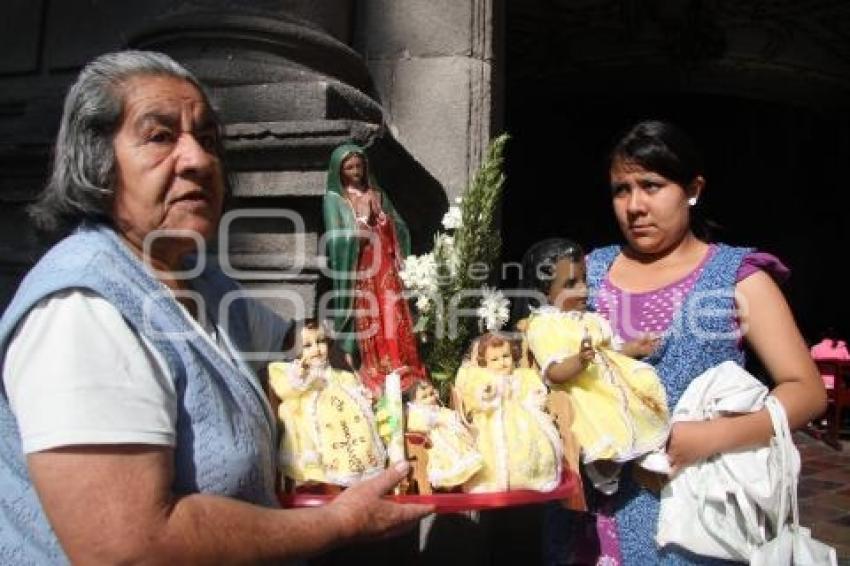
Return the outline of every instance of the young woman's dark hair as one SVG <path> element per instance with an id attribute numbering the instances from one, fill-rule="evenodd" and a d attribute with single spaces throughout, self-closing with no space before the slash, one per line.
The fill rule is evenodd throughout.
<path id="1" fill-rule="evenodd" d="M 527 250 L 522 259 L 522 278 L 521 287 L 526 293 L 514 302 L 513 317 L 514 323 L 530 314 L 531 309 L 545 304 L 545 299 L 555 275 L 555 266 L 561 259 L 568 259 L 572 261 L 581 261 L 584 256 L 584 251 L 580 245 L 573 241 L 565 238 L 551 238 L 536 243 Z"/>
<path id="2" fill-rule="evenodd" d="M 646 169 L 658 173 L 686 188 L 698 175 L 703 175 L 703 157 L 689 136 L 677 127 L 669 123 L 655 120 L 646 120 L 633 126 L 620 136 L 609 155 L 608 168 L 616 161 L 632 162 Z"/>

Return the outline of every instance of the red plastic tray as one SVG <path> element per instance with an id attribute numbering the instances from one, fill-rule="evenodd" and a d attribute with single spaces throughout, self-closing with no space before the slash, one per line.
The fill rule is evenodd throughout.
<path id="1" fill-rule="evenodd" d="M 436 513 L 453 513 L 474 510 L 492 509 L 538 503 L 554 500 L 563 500 L 573 495 L 578 487 L 578 481 L 573 473 L 565 472 L 558 487 L 548 492 L 540 492 L 532 490 L 520 490 L 505 492 L 469 494 L 465 493 L 441 493 L 430 495 L 386 495 L 387 498 L 400 503 L 417 503 L 434 504 Z M 312 507 L 324 505 L 332 500 L 336 495 L 300 493 L 293 494 L 279 493 L 279 499 L 283 507 Z"/>

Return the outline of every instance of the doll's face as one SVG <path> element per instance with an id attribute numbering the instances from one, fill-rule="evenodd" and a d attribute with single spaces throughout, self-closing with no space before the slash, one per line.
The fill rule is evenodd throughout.
<path id="1" fill-rule="evenodd" d="M 426 405 L 437 405 L 437 393 L 435 388 L 429 383 L 422 381 L 417 384 L 414 395 L 414 402 Z"/>
<path id="2" fill-rule="evenodd" d="M 302 344 L 301 355 L 301 360 L 308 365 L 320 365 L 326 363 L 328 358 L 328 345 L 323 331 L 319 329 L 304 328 L 301 333 Z"/>
<path id="3" fill-rule="evenodd" d="M 587 291 L 585 265 L 583 260 L 576 261 L 565 258 L 558 261 L 555 265 L 553 277 L 547 296 L 550 304 L 563 311 L 586 311 Z"/>
<path id="4" fill-rule="evenodd" d="M 489 346 L 485 353 L 485 367 L 501 374 L 510 374 L 515 368 L 511 345 L 510 343 L 505 342 L 500 345 Z"/>
<path id="5" fill-rule="evenodd" d="M 365 171 L 365 163 L 362 157 L 356 153 L 344 159 L 340 171 L 342 181 L 344 185 L 351 185 L 349 184 L 361 185 L 364 183 Z"/>

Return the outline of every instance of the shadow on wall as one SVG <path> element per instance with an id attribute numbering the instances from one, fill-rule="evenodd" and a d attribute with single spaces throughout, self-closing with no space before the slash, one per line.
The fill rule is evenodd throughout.
<path id="1" fill-rule="evenodd" d="M 440 222 L 449 205 L 447 196 L 441 184 L 391 135 L 387 134 L 376 139 L 367 152 L 379 185 L 385 190 L 410 230 L 412 253 L 419 254 L 431 250 L 434 233 L 440 228 Z"/>

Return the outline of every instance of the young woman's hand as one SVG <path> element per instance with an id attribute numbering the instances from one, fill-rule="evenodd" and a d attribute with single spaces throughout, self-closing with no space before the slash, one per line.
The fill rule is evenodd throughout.
<path id="1" fill-rule="evenodd" d="M 667 454 L 672 470 L 672 475 L 677 474 L 682 468 L 704 460 L 719 452 L 713 439 L 718 436 L 717 421 L 702 421 L 700 422 L 676 422 L 672 427 L 667 447 Z"/>
<path id="2" fill-rule="evenodd" d="M 660 337 L 654 334 L 647 333 L 634 340 L 627 342 L 623 345 L 622 352 L 625 355 L 634 358 L 642 358 L 650 355 L 656 350 L 660 342 Z"/>

